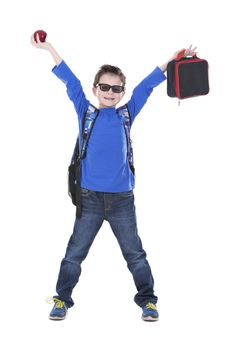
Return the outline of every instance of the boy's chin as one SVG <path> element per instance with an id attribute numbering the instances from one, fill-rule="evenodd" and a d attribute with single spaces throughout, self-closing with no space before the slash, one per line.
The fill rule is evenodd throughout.
<path id="1" fill-rule="evenodd" d="M 116 105 L 116 103 L 108 103 L 104 102 L 106 103 L 101 103 L 100 106 L 100 108 L 114 108 Z"/>

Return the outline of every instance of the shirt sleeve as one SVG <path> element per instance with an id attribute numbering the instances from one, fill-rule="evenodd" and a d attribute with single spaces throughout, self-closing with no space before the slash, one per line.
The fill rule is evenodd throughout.
<path id="1" fill-rule="evenodd" d="M 54 67 L 51 71 L 65 84 L 67 89 L 67 93 L 70 99 L 73 103 L 76 111 L 80 120 L 81 120 L 87 109 L 89 104 L 89 101 L 87 100 L 82 88 L 80 81 L 74 74 L 63 60 L 59 65 Z"/>
<path id="2" fill-rule="evenodd" d="M 135 118 L 142 108 L 143 107 L 154 88 L 164 81 L 167 78 L 159 67 L 156 67 L 154 71 L 147 76 L 133 91 L 131 98 L 128 103 L 127 103 L 132 122 L 133 122 Z"/>

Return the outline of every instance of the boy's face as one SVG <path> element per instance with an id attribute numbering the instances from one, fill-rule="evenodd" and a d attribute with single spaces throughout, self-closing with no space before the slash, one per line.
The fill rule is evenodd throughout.
<path id="1" fill-rule="evenodd" d="M 123 86 L 123 84 L 119 76 L 114 74 L 108 73 L 106 73 L 101 76 L 97 87 L 93 87 L 93 92 L 94 94 L 97 98 L 99 102 L 99 108 L 105 108 L 114 107 L 120 102 L 123 97 L 125 92 L 123 91 L 119 93 L 115 92 L 112 91 L 112 88 L 109 89 L 109 91 L 102 91 L 99 85 L 100 84 L 107 84 L 111 86 Z"/>

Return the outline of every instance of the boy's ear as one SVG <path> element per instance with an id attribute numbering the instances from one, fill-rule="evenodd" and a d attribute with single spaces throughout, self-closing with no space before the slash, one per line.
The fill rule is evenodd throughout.
<path id="1" fill-rule="evenodd" d="M 96 96 L 96 92 L 97 88 L 93 86 L 92 90 L 94 95 L 95 96 Z"/>

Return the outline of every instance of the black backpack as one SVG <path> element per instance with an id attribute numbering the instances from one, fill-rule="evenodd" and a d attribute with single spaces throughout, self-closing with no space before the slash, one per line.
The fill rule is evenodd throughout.
<path id="1" fill-rule="evenodd" d="M 73 204 L 76 206 L 76 217 L 79 218 L 81 217 L 82 209 L 81 192 L 81 188 L 80 184 L 81 180 L 81 162 L 86 156 L 87 149 L 92 130 L 94 126 L 96 120 L 99 114 L 99 110 L 90 103 L 83 119 L 82 130 L 82 135 L 81 140 L 79 136 L 78 136 L 72 157 L 71 162 L 68 168 L 68 192 Z M 130 168 L 133 174 L 135 175 L 135 171 L 133 163 L 133 155 L 132 142 L 130 138 L 131 118 L 130 118 L 127 104 L 117 109 L 117 113 L 122 119 L 127 141 L 127 156 Z"/>

